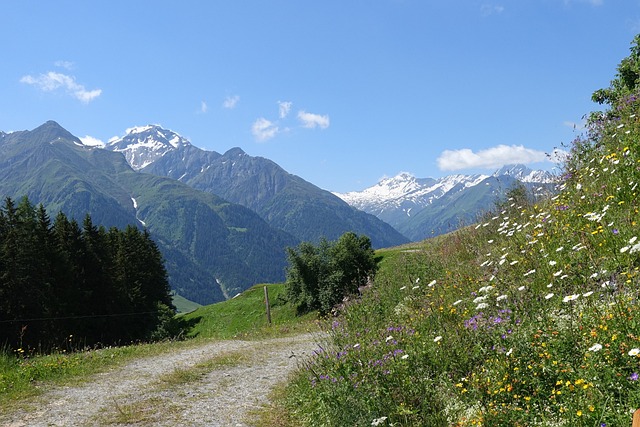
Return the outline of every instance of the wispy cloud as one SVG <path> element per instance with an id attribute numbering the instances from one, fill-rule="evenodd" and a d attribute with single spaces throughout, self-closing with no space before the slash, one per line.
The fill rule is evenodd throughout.
<path id="1" fill-rule="evenodd" d="M 444 150 L 436 161 L 440 170 L 447 171 L 480 168 L 492 169 L 511 164 L 526 164 L 548 160 L 546 153 L 541 151 L 527 148 L 521 145 L 498 145 L 498 146 L 474 152 L 470 149 L 450 150 Z"/>
<path id="2" fill-rule="evenodd" d="M 322 129 L 326 129 L 330 124 L 330 120 L 328 115 L 321 115 L 310 113 L 308 113 L 303 110 L 298 112 L 297 118 L 302 122 L 302 126 L 306 128 L 314 128 L 318 127 Z"/>
<path id="3" fill-rule="evenodd" d="M 54 63 L 54 66 L 61 68 L 63 68 L 69 70 L 73 70 L 75 64 L 73 62 L 60 60 Z"/>
<path id="4" fill-rule="evenodd" d="M 565 5 L 569 5 L 573 3 L 586 3 L 591 5 L 592 6 L 599 6 L 603 5 L 604 1 L 605 0 L 563 0 L 563 1 Z"/>
<path id="5" fill-rule="evenodd" d="M 30 75 L 23 76 L 19 82 L 31 85 L 45 92 L 51 92 L 62 89 L 69 95 L 77 99 L 86 104 L 92 101 L 101 95 L 102 89 L 87 90 L 84 85 L 77 83 L 74 76 L 67 75 L 51 71 L 35 77 Z"/>
<path id="6" fill-rule="evenodd" d="M 201 101 L 200 109 L 200 113 L 204 114 L 205 113 L 208 111 L 208 106 L 206 102 L 207 101 L 203 101 L 205 100 Z"/>
<path id="7" fill-rule="evenodd" d="M 279 111 L 279 117 L 282 119 L 288 116 L 292 106 L 292 102 L 288 101 L 278 101 Z"/>
<path id="8" fill-rule="evenodd" d="M 237 105 L 240 99 L 241 98 L 237 95 L 232 95 L 234 96 L 230 96 L 226 97 L 222 104 L 223 108 L 228 109 L 234 109 Z"/>
<path id="9" fill-rule="evenodd" d="M 481 6 L 481 12 L 482 16 L 490 16 L 490 15 L 502 13 L 505 9 L 504 7 L 500 5 L 490 4 L 484 4 L 482 5 Z"/>
<path id="10" fill-rule="evenodd" d="M 83 144 L 87 146 L 98 147 L 104 147 L 105 143 L 99 139 L 88 135 L 87 136 L 79 138 Z"/>
<path id="11" fill-rule="evenodd" d="M 266 141 L 276 136 L 280 131 L 279 127 L 274 123 L 264 118 L 259 118 L 252 124 L 252 133 L 257 141 L 261 142 Z"/>

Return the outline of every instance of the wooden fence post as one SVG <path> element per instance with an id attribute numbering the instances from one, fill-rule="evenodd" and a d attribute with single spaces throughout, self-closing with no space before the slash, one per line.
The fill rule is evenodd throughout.
<path id="1" fill-rule="evenodd" d="M 266 306 L 266 310 L 267 320 L 270 325 L 272 323 L 271 319 L 270 306 L 268 292 L 267 286 L 264 286 L 265 302 Z M 636 427 L 635 425 L 632 427 Z M 640 425 L 638 426 L 639 427 L 640 427 Z"/>
<path id="2" fill-rule="evenodd" d="M 640 427 L 640 409 L 638 409 L 634 412 L 633 416 L 633 420 L 632 427 Z"/>

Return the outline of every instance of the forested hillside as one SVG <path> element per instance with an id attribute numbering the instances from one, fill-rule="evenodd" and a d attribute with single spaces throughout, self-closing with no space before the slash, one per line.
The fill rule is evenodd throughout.
<path id="1" fill-rule="evenodd" d="M 47 349 L 52 347 L 73 348 L 84 345 L 122 343 L 160 337 L 166 332 L 162 330 L 174 315 L 167 275 L 161 254 L 148 233 L 129 225 L 125 229 L 96 227 L 88 214 L 81 225 L 60 212 L 52 222 L 43 205 L 36 207 L 26 198 L 17 203 L 7 197 L 0 212 L 0 346 L 7 344 L 22 351 L 27 348 Z"/>

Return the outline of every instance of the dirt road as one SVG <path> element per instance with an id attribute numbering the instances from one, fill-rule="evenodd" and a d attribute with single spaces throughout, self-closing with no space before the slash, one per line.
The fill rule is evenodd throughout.
<path id="1" fill-rule="evenodd" d="M 253 341 L 239 341 L 235 340 L 212 342 L 193 348 L 183 348 L 167 353 L 134 361 L 128 364 L 97 375 L 78 386 L 54 388 L 35 399 L 27 408 L 8 414 L 0 414 L 0 425 L 13 427 L 64 426 L 118 426 L 125 425 L 148 426 L 226 426 L 238 427 L 251 425 L 250 412 L 267 402 L 267 396 L 276 384 L 285 380 L 291 371 L 317 348 L 318 336 L 307 334 L 291 337 Z"/>

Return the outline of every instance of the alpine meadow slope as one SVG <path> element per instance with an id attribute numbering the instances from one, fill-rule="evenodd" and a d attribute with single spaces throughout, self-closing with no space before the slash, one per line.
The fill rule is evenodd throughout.
<path id="1" fill-rule="evenodd" d="M 607 105 L 609 110 L 591 113 L 586 132 L 573 141 L 559 181 L 558 194 L 534 202 L 520 188 L 509 192 L 507 199 L 477 224 L 409 246 L 381 251 L 382 264 L 373 286 L 327 325 L 331 336 L 321 352 L 301 370 L 289 387 L 285 401 L 294 420 L 290 425 L 455 426 L 529 426 L 604 427 L 631 426 L 633 413 L 640 407 L 640 233 L 637 225 L 640 220 L 640 35 L 634 39 L 630 56 L 622 61 L 609 88 L 594 93 L 594 100 Z"/>
<path id="2" fill-rule="evenodd" d="M 124 228 L 128 223 L 147 228 L 158 245 L 165 259 L 171 288 L 188 299 L 203 304 L 224 300 L 257 283 L 283 281 L 286 262 L 285 247 L 297 245 L 298 239 L 285 232 L 273 228 L 252 211 L 214 195 L 196 190 L 175 180 L 134 171 L 121 153 L 84 146 L 81 141 L 52 120 L 33 130 L 0 134 L 0 194 L 16 199 L 26 196 L 35 204 L 43 204 L 52 216 L 61 211 L 80 222 L 88 212 L 96 225 Z"/>

